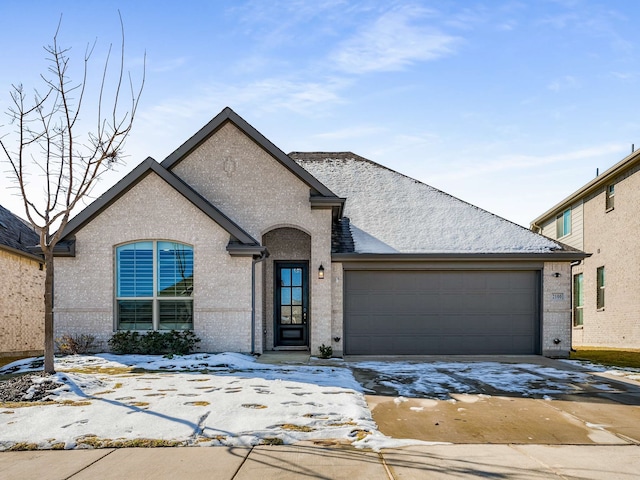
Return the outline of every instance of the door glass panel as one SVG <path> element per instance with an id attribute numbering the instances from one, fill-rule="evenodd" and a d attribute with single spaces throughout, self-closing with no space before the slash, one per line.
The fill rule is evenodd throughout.
<path id="1" fill-rule="evenodd" d="M 285 287 L 286 286 L 291 286 L 291 269 L 285 268 L 284 267 L 281 271 L 281 286 Z"/>
<path id="2" fill-rule="evenodd" d="M 300 306 L 293 306 L 295 307 L 291 307 L 292 311 L 292 322 L 290 323 L 297 324 L 302 324 L 302 307 Z"/>
<path id="3" fill-rule="evenodd" d="M 295 286 L 301 286 L 302 284 L 302 269 L 300 268 L 296 268 L 292 269 L 292 285 Z"/>
<path id="4" fill-rule="evenodd" d="M 287 306 L 282 306 L 281 309 L 281 324 L 291 324 L 291 307 Z"/>
<path id="5" fill-rule="evenodd" d="M 281 305 L 291 305 L 291 289 L 289 288 L 282 288 L 281 291 Z"/>
<path id="6" fill-rule="evenodd" d="M 291 304 L 294 305 L 302 305 L 302 288 L 300 287 L 295 287 L 291 289 L 292 295 L 292 300 Z"/>

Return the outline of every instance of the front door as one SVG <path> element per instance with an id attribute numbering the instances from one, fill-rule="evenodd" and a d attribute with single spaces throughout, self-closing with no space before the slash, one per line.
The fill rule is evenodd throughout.
<path id="1" fill-rule="evenodd" d="M 274 303 L 275 307 L 275 346 L 308 346 L 308 263 L 276 262 L 275 275 L 276 286 Z"/>

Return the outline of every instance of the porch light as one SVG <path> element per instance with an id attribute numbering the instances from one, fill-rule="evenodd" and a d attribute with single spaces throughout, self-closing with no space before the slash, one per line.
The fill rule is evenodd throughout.
<path id="1" fill-rule="evenodd" d="M 325 273 L 322 263 L 318 269 L 318 278 L 320 279 L 324 279 Z"/>

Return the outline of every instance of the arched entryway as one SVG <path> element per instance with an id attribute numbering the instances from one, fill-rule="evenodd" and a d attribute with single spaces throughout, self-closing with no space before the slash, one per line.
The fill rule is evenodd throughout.
<path id="1" fill-rule="evenodd" d="M 265 350 L 280 349 L 308 349 L 311 318 L 310 314 L 309 273 L 309 264 L 311 257 L 311 236 L 304 231 L 291 227 L 282 227 L 271 230 L 263 235 L 262 242 L 271 254 L 264 264 L 263 273 L 263 326 Z"/>

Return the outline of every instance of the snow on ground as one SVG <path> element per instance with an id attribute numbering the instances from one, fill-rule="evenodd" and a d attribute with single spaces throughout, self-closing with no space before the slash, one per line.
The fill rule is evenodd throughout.
<path id="1" fill-rule="evenodd" d="M 451 393 L 488 394 L 518 394 L 524 397 L 540 397 L 557 394 L 574 393 L 580 384 L 586 388 L 611 389 L 608 385 L 598 382 L 588 374 L 576 371 L 560 370 L 555 368 L 523 363 L 508 364 L 497 362 L 440 362 L 418 363 L 374 362 L 358 362 L 350 365 L 355 369 L 368 370 L 377 383 L 394 389 L 401 397 L 424 397 L 442 399 L 450 399 Z"/>
<path id="2" fill-rule="evenodd" d="M 508 393 L 550 400 L 556 395 L 587 389 L 610 390 L 611 386 L 586 372 L 565 370 L 524 363 L 508 364 L 496 362 L 336 362 L 339 366 L 259 364 L 251 356 L 228 353 L 224 354 L 194 354 L 170 359 L 157 356 L 101 354 L 90 356 L 69 356 L 56 358 L 56 380 L 59 384 L 45 404 L 35 402 L 25 405 L 7 403 L 0 406 L 0 452 L 18 443 L 36 444 L 38 448 L 89 448 L 99 440 L 110 441 L 144 439 L 164 440 L 182 445 L 207 446 L 243 446 L 279 442 L 290 444 L 305 440 L 332 439 L 375 450 L 429 442 L 389 438 L 378 431 L 363 395 L 363 389 L 353 376 L 352 370 L 364 372 L 377 383 L 395 389 L 400 403 L 407 397 L 452 400 L 452 394 L 468 394 L 491 395 Z M 42 371 L 42 359 L 25 359 L 0 368 L 0 374 Z"/>
<path id="3" fill-rule="evenodd" d="M 90 440 L 117 440 L 152 439 L 174 441 L 184 445 L 212 446 L 216 445 L 245 446 L 274 441 L 289 444 L 304 440 L 335 439 L 351 442 L 356 446 L 375 449 L 421 442 L 391 439 L 378 432 L 359 385 L 348 368 L 320 366 L 289 366 L 258 364 L 250 355 L 228 354 L 196 354 L 168 359 L 156 356 L 102 354 L 93 356 L 71 356 L 56 358 L 56 380 L 61 384 L 48 398 L 56 403 L 21 407 L 13 403 L 0 408 L 0 451 L 20 442 L 37 444 L 38 448 L 84 448 Z M 42 369 L 35 359 L 26 359 L 5 366 L 0 373 L 20 373 Z"/>
<path id="4" fill-rule="evenodd" d="M 613 367 L 596 364 L 582 360 L 561 360 L 564 362 L 578 366 L 592 372 L 604 373 L 612 376 L 635 381 L 640 381 L 640 369 L 628 367 L 623 368 L 619 367 Z"/>

